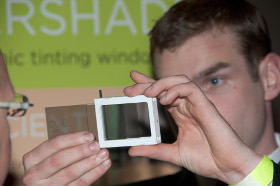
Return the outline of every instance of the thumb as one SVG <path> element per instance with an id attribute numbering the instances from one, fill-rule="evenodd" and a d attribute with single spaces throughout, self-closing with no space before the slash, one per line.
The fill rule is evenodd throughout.
<path id="1" fill-rule="evenodd" d="M 163 143 L 155 145 L 136 146 L 129 149 L 129 155 L 134 157 L 135 156 L 141 156 L 159 160 L 164 161 L 170 162 L 174 164 L 178 164 L 178 149 L 175 142 L 174 144 L 163 144 Z"/>

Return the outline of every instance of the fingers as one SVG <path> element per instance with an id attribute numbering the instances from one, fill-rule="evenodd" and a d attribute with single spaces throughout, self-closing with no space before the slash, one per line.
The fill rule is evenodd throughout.
<path id="1" fill-rule="evenodd" d="M 32 151 L 25 155 L 23 159 L 24 166 L 26 171 L 23 178 L 24 185 L 53 185 L 55 184 L 62 185 L 78 183 L 87 183 L 83 185 L 88 185 L 101 176 L 108 170 L 111 165 L 111 161 L 109 159 L 109 152 L 105 149 L 100 150 L 98 142 L 92 141 L 94 137 L 92 134 L 83 132 L 79 132 L 75 133 L 62 135 L 45 142 Z"/>
<path id="2" fill-rule="evenodd" d="M 145 90 L 145 95 L 154 96 L 165 89 L 166 91 L 165 95 L 159 100 L 162 105 L 166 105 L 176 107 L 178 112 L 186 116 L 190 113 L 193 118 L 199 123 L 207 137 L 211 140 L 216 141 L 212 143 L 218 144 L 218 140 L 222 139 L 227 136 L 222 136 L 225 134 L 217 134 L 217 131 L 221 130 L 228 131 L 233 134 L 233 131 L 214 106 L 196 84 L 186 79 L 184 80 L 185 77 L 181 76 L 177 76 L 173 77 L 169 77 L 158 81 L 152 84 L 149 89 Z M 209 125 L 209 120 L 211 122 Z M 223 138 L 218 138 L 220 136 Z"/>
<path id="3" fill-rule="evenodd" d="M 154 80 L 143 74 L 139 73 L 135 71 L 132 71 L 131 74 L 132 79 L 136 82 L 136 84 L 125 89 L 124 90 L 125 95 L 129 96 L 144 95 L 148 97 L 157 97 L 159 98 L 163 96 L 167 90 L 168 90 L 172 87 L 177 84 L 190 82 L 191 81 L 187 78 L 188 77 L 183 75 L 177 76 L 173 76 L 161 79 L 157 81 Z"/>
<path id="4" fill-rule="evenodd" d="M 40 175 L 45 174 L 41 171 L 38 171 L 39 168 L 33 167 L 25 173 L 23 181 L 25 185 L 31 185 L 35 184 L 46 185 L 66 185 L 70 184 L 75 185 L 74 183 L 84 183 L 81 185 L 89 185 L 100 177 L 110 168 L 111 162 L 108 158 L 109 154 L 107 150 L 103 148 L 99 153 L 84 159 L 68 166 L 49 177 L 42 179 L 38 179 L 35 175 Z M 65 158 L 61 160 L 63 161 L 65 159 Z M 91 176 L 91 178 L 88 177 Z"/>
<path id="5" fill-rule="evenodd" d="M 148 97 L 155 97 L 159 98 L 160 103 L 167 106 L 176 107 L 179 112 L 184 115 L 188 115 L 190 113 L 200 124 L 202 128 L 203 126 L 203 131 L 207 133 L 207 138 L 208 136 L 212 139 L 218 129 L 222 127 L 228 130 L 232 129 L 226 124 L 225 126 L 226 121 L 222 118 L 215 107 L 208 99 L 196 84 L 193 82 L 185 75 L 171 76 L 152 82 L 151 83 L 151 79 L 144 75 L 136 72 L 132 72 L 131 75 L 137 83 L 137 84 L 124 91 L 126 91 L 130 96 L 132 95 L 143 94 Z M 209 121 L 211 121 L 212 126 L 209 125 Z"/>
<path id="6" fill-rule="evenodd" d="M 96 155 L 90 157 L 70 166 L 54 175 L 51 179 L 47 179 L 47 184 L 45 185 L 54 185 L 52 184 L 65 185 L 71 183 L 71 185 L 89 185 L 93 182 L 95 181 L 103 175 L 109 168 L 111 164 L 111 162 L 108 158 L 108 154 L 109 154 L 107 150 L 102 150 L 101 152 Z M 91 178 L 88 176 L 92 176 Z"/>
<path id="7" fill-rule="evenodd" d="M 145 83 L 141 84 L 136 84 L 132 86 L 125 88 L 123 92 L 124 92 L 125 95 L 131 97 L 139 95 L 143 95 L 145 90 L 146 89 L 152 84 L 150 83 Z"/>
<path id="8" fill-rule="evenodd" d="M 179 76 L 172 76 L 168 77 L 158 80 L 150 85 L 145 91 L 145 95 L 149 97 L 155 97 L 159 95 L 160 95 L 161 92 L 165 91 L 169 91 L 170 88 L 179 84 L 186 83 L 190 82 L 189 78 L 187 76 L 181 75 Z"/>
<path id="9" fill-rule="evenodd" d="M 148 157 L 154 159 L 171 162 L 171 163 L 178 164 L 177 160 L 179 159 L 178 156 L 179 153 L 176 147 L 176 144 L 165 144 L 161 143 L 161 144 L 154 145 L 140 146 L 131 147 L 129 150 L 129 155 L 134 157 L 135 156 L 141 156 Z"/>
<path id="10" fill-rule="evenodd" d="M 188 77 L 184 75 L 170 76 L 156 81 L 149 77 L 136 71 L 131 71 L 131 78 L 137 83 L 130 87 L 127 87 L 124 91 L 124 93 L 129 96 L 134 96 L 138 95 L 143 94 L 148 97 L 158 97 L 163 105 L 167 105 L 173 103 L 176 99 L 181 98 L 187 98 L 194 105 L 199 105 L 204 104 L 209 101 L 197 85 L 191 81 Z M 177 106 L 180 102 L 182 101 L 177 102 Z"/>
<path id="11" fill-rule="evenodd" d="M 86 132 L 74 132 L 76 133 L 72 133 L 58 136 L 54 138 L 43 143 L 39 146 L 30 152 L 24 155 L 23 160 L 23 162 L 25 170 L 27 170 L 31 167 L 45 159 L 55 153 L 64 149 L 85 143 L 88 143 L 94 140 L 94 136 L 90 133 Z"/>
<path id="12" fill-rule="evenodd" d="M 148 97 L 157 97 L 161 104 L 171 107 L 178 107 L 178 111 L 184 114 L 188 112 L 196 119 L 207 127 L 209 128 L 208 122 L 215 116 L 221 120 L 223 120 L 213 104 L 212 104 L 200 89 L 200 88 L 185 75 L 171 76 L 152 82 L 152 79 L 140 73 L 133 71 L 131 75 L 137 83 L 133 86 L 125 89 L 125 93 L 130 96 L 134 96 L 136 95 L 143 94 Z M 213 130 L 216 132 L 216 129 Z"/>
<path id="13" fill-rule="evenodd" d="M 196 106 L 202 106 L 206 104 L 209 105 L 211 105 L 210 101 L 207 98 L 204 94 L 195 83 L 191 82 L 186 82 L 188 83 L 184 83 L 178 84 L 170 88 L 162 98 L 160 98 L 160 103 L 164 105 L 168 105 L 177 106 L 182 103 L 182 100 L 186 100 L 186 99 L 190 102 L 193 107 Z M 178 101 L 176 100 L 179 99 Z"/>
<path id="14" fill-rule="evenodd" d="M 56 153 L 44 160 L 38 164 L 34 165 L 32 168 L 28 169 L 31 172 L 37 172 L 39 173 L 35 179 L 44 179 L 49 177 L 58 172 L 64 168 L 72 164 L 80 161 L 97 153 L 100 151 L 99 146 L 97 142 L 94 142 L 90 144 L 84 144 L 80 145 L 60 151 Z"/>
<path id="15" fill-rule="evenodd" d="M 190 81 L 188 77 L 184 75 L 181 75 L 177 76 L 172 76 L 161 79 L 153 83 L 147 88 L 143 91 L 144 95 L 148 97 L 157 97 L 162 105 L 169 105 L 174 107 L 179 105 L 187 99 L 193 106 L 196 106 L 205 104 L 209 104 L 209 101 L 204 94 L 196 84 L 191 81 Z"/>
<path id="16" fill-rule="evenodd" d="M 90 171 L 86 173 L 82 176 L 74 181 L 70 184 L 69 185 L 71 186 L 90 185 L 90 184 L 95 182 L 98 179 L 110 168 L 111 164 L 110 158 L 104 161 L 104 162 L 94 169 L 89 169 Z M 85 166 L 87 166 L 90 164 L 86 163 Z"/>
<path id="17" fill-rule="evenodd" d="M 187 121 L 181 118 L 181 115 L 189 117 L 189 113 L 195 119 L 203 131 L 211 148 L 213 154 L 217 157 L 221 156 L 226 157 L 234 151 L 231 150 L 235 148 L 232 148 L 227 150 L 220 147 L 226 147 L 236 145 L 240 149 L 243 144 L 240 139 L 225 120 L 220 114 L 216 108 L 208 99 L 205 95 L 196 84 L 187 80 L 184 84 L 184 77 L 179 76 L 177 77 L 169 77 L 158 81 L 154 83 L 145 91 L 145 95 L 151 96 L 155 96 L 160 92 L 164 90 L 166 91 L 165 95 L 160 98 L 160 104 L 171 106 L 178 113 L 172 113 L 173 118 L 176 120 L 178 126 L 181 126 L 182 130 L 186 124 L 187 125 L 191 122 L 178 122 L 181 121 Z M 224 131 L 221 133 L 216 131 Z"/>
<path id="18" fill-rule="evenodd" d="M 130 75 L 132 80 L 136 83 L 135 85 L 125 88 L 124 91 L 123 91 L 126 96 L 130 96 L 130 97 L 139 95 L 143 95 L 144 94 L 144 90 L 152 84 L 155 80 L 143 74 L 136 71 L 131 71 Z"/>

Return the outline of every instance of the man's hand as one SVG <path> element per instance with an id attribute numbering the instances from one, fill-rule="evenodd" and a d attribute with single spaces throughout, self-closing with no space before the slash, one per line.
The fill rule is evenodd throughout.
<path id="1" fill-rule="evenodd" d="M 108 151 L 105 149 L 100 149 L 98 142 L 94 141 L 94 137 L 92 134 L 85 132 L 77 132 L 58 136 L 45 142 L 30 152 L 24 155 L 23 160 L 25 171 L 23 178 L 24 185 L 89 185 L 99 178 L 108 170 L 111 165 Z"/>
<path id="2" fill-rule="evenodd" d="M 131 156 L 144 156 L 170 162 L 182 166 L 195 173 L 204 176 L 219 179 L 230 184 L 236 184 L 249 174 L 257 165 L 261 160 L 261 156 L 258 155 L 244 144 L 231 127 L 219 113 L 215 107 L 208 99 L 196 84 L 190 81 L 189 78 L 183 75 L 179 76 L 170 76 L 156 81 L 140 73 L 133 71 L 130 76 L 136 84 L 125 89 L 124 93 L 128 96 L 144 95 L 148 97 L 157 97 L 160 103 L 165 106 L 174 119 L 178 127 L 178 132 L 177 141 L 172 144 L 160 144 L 152 146 L 146 146 L 132 147 L 129 152 Z"/>

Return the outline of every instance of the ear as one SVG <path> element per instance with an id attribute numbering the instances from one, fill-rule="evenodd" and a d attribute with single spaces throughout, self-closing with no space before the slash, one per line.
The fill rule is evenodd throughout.
<path id="1" fill-rule="evenodd" d="M 262 83 L 264 90 L 264 98 L 266 101 L 270 101 L 277 97 L 280 91 L 280 58 L 277 54 L 273 53 L 269 53 L 261 62 L 259 66 L 259 76 L 262 82 Z"/>

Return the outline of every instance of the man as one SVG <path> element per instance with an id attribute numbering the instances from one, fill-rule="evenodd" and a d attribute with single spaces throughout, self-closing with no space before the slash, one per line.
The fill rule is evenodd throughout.
<path id="1" fill-rule="evenodd" d="M 10 133 L 9 126 L 7 120 L 8 109 L 0 107 L 0 137 L 0 163 L 1 167 L 0 172 L 0 186 L 4 183 L 8 170 L 10 159 L 10 141 L 9 137 Z M 7 69 L 1 52 L 0 53 L 0 102 L 9 102 L 13 101 L 14 97 L 14 91 L 8 75 Z"/>
<path id="2" fill-rule="evenodd" d="M 0 185 L 3 185 L 8 171 L 10 160 L 11 152 L 10 137 L 10 132 L 9 125 L 7 121 L 7 116 L 14 117 L 19 117 L 25 115 L 26 111 L 29 106 L 34 106 L 31 104 L 29 104 L 27 97 L 20 94 L 15 94 L 13 87 L 10 80 L 4 59 L 4 58 L 0 50 L 0 121 L 0 163 L 1 167 L 0 172 Z M 5 185 L 9 181 L 6 180 Z"/>
<path id="3" fill-rule="evenodd" d="M 186 0 L 175 5 L 157 22 L 151 32 L 151 57 L 157 79 L 156 81 L 140 73 L 132 71 L 131 76 L 136 84 L 125 89 L 124 93 L 128 96 L 143 94 L 149 97 L 157 97 L 162 105 L 166 106 L 177 125 L 178 129 L 177 141 L 172 144 L 162 144 L 151 146 L 132 147 L 128 153 L 133 156 L 143 156 L 171 162 L 180 166 L 184 167 L 198 175 L 217 179 L 229 184 L 250 185 L 272 184 L 273 168 L 275 177 L 273 185 L 279 184 L 276 175 L 280 168 L 262 154 L 268 154 L 272 160 L 278 163 L 280 159 L 280 150 L 274 136 L 271 102 L 280 92 L 280 59 L 278 55 L 271 52 L 270 41 L 265 22 L 259 12 L 251 5 L 242 0 Z M 88 185 L 104 174 L 111 164 L 106 150 L 100 150 L 96 142 L 91 143 L 96 148 L 90 148 L 89 142 L 93 140 L 92 135 L 81 133 L 63 135 L 44 143 L 34 150 L 24 156 L 24 163 L 26 171 L 24 178 L 24 184 L 65 184 L 76 185 L 81 184 Z M 256 176 L 256 172 L 264 175 L 264 180 Z M 101 152 L 104 154 L 103 158 L 98 158 Z M 83 139 L 82 135 L 89 135 Z"/>

